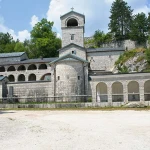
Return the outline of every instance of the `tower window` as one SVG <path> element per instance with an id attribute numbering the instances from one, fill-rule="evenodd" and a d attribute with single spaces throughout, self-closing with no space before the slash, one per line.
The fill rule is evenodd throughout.
<path id="1" fill-rule="evenodd" d="M 74 40 L 74 34 L 71 34 L 71 40 Z"/>
<path id="2" fill-rule="evenodd" d="M 58 80 L 60 80 L 60 76 L 58 76 Z"/>
<path id="3" fill-rule="evenodd" d="M 80 80 L 80 76 L 78 76 L 78 80 Z"/>
<path id="4" fill-rule="evenodd" d="M 76 19 L 72 18 L 70 19 L 69 19 L 67 23 L 67 27 L 79 26 L 78 25 L 78 21 Z"/>
<path id="5" fill-rule="evenodd" d="M 72 51 L 72 54 L 76 54 L 76 51 Z"/>

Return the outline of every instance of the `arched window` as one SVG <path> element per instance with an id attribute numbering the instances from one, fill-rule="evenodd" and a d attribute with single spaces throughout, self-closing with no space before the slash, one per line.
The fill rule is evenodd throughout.
<path id="1" fill-rule="evenodd" d="M 25 75 L 22 74 L 18 76 L 18 81 L 25 81 Z"/>
<path id="2" fill-rule="evenodd" d="M 30 74 L 28 78 L 28 81 L 36 81 L 36 75 L 34 74 Z"/>
<path id="3" fill-rule="evenodd" d="M 26 69 L 24 65 L 22 65 L 18 67 L 18 71 L 25 71 Z"/>
<path id="4" fill-rule="evenodd" d="M 49 73 L 44 75 L 43 75 L 40 80 L 47 81 L 51 81 L 51 74 Z"/>
<path id="5" fill-rule="evenodd" d="M 0 72 L 5 72 L 5 67 L 1 66 L 0 68 Z"/>
<path id="6" fill-rule="evenodd" d="M 67 23 L 67 27 L 79 26 L 78 25 L 78 21 L 76 19 L 72 18 L 70 19 L 69 19 Z"/>
<path id="7" fill-rule="evenodd" d="M 14 75 L 10 75 L 9 74 L 8 79 L 10 82 L 14 82 L 15 80 L 15 79 Z"/>
<path id="8" fill-rule="evenodd" d="M 123 87 L 122 83 L 118 82 L 116 82 L 112 84 L 112 101 L 115 102 L 123 102 L 124 100 L 123 91 Z"/>
<path id="9" fill-rule="evenodd" d="M 39 70 L 43 70 L 47 69 L 47 65 L 46 64 L 42 64 L 39 66 Z"/>
<path id="10" fill-rule="evenodd" d="M 107 88 L 107 85 L 104 83 L 102 82 L 98 84 L 96 88 L 97 90 L 97 102 L 108 102 Z"/>
<path id="11" fill-rule="evenodd" d="M 144 87 L 144 93 L 145 101 L 150 101 L 150 80 L 149 80 L 145 82 Z"/>
<path id="12" fill-rule="evenodd" d="M 135 81 L 131 81 L 130 83 L 129 81 L 128 88 L 128 101 L 140 101 L 139 87 L 139 83 Z"/>
<path id="13" fill-rule="evenodd" d="M 7 71 L 9 72 L 12 71 L 16 71 L 16 70 L 14 66 L 10 66 Z"/>
<path id="14" fill-rule="evenodd" d="M 29 66 L 28 69 L 29 70 L 36 70 L 37 69 L 36 65 L 33 64 Z"/>

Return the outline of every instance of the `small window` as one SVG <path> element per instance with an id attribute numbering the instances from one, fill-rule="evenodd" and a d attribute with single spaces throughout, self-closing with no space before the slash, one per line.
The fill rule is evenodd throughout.
<path id="1" fill-rule="evenodd" d="M 72 54 L 76 54 L 76 51 L 72 51 Z"/>
<path id="2" fill-rule="evenodd" d="M 58 76 L 58 80 L 60 80 L 60 76 Z"/>
<path id="3" fill-rule="evenodd" d="M 74 34 L 71 34 L 71 40 L 74 40 Z"/>
<path id="4" fill-rule="evenodd" d="M 80 76 L 78 76 L 78 80 L 80 80 Z"/>

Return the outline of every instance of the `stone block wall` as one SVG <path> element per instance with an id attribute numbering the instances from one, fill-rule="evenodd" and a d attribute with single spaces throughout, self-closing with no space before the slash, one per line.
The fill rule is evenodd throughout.
<path id="1" fill-rule="evenodd" d="M 78 45 L 82 47 L 84 46 L 84 35 L 83 30 L 84 32 L 84 27 L 64 27 L 66 28 L 62 28 L 62 47 L 66 46 L 71 43 L 77 44 Z M 74 40 L 71 40 L 71 35 L 74 34 Z"/>
<path id="2" fill-rule="evenodd" d="M 65 60 L 67 61 L 62 61 L 57 64 L 56 69 L 56 95 L 59 96 L 63 96 L 70 95 L 68 96 L 75 95 L 84 95 L 85 90 L 84 83 L 85 78 L 84 73 L 83 67 L 84 64 L 81 62 L 74 60 L 69 61 Z"/>
<path id="3" fill-rule="evenodd" d="M 114 69 L 114 65 L 116 61 L 117 61 L 119 57 L 123 52 L 123 51 L 106 51 L 102 52 L 91 52 L 93 53 L 88 52 L 87 54 L 87 58 L 90 63 L 90 69 L 93 70 L 101 70 L 112 71 Z"/>
<path id="4" fill-rule="evenodd" d="M 59 51 L 59 57 L 61 57 L 70 53 L 72 54 L 72 51 L 75 51 L 75 55 L 85 60 L 86 60 L 86 50 L 83 48 L 77 47 L 76 45 L 76 48 L 73 44 L 72 46 L 67 47 Z"/>
<path id="5" fill-rule="evenodd" d="M 32 98 L 47 97 L 53 97 L 54 95 L 54 89 L 53 84 L 54 86 L 53 82 L 50 82 L 43 81 L 39 82 L 28 82 L 12 83 L 8 83 L 7 86 L 8 90 L 10 88 L 8 87 L 13 87 L 13 93 L 14 97 L 17 97 L 22 99 L 23 101 L 26 98 Z"/>

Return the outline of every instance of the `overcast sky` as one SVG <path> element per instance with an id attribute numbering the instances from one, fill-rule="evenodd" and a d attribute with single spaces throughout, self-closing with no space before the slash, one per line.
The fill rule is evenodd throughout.
<path id="1" fill-rule="evenodd" d="M 86 19 L 85 30 L 85 36 L 92 36 L 95 31 L 95 30 L 99 29 L 106 32 L 108 31 L 108 27 L 110 12 L 110 10 L 113 0 L 0 0 L 0 32 L 9 32 L 14 38 L 15 39 L 20 39 L 20 41 L 24 41 L 24 39 L 29 39 L 30 37 L 30 32 L 35 24 L 43 18 L 47 18 L 50 21 L 54 21 L 54 31 L 57 32 L 58 36 L 62 35 L 61 34 L 60 21 L 60 16 L 70 11 L 73 6 L 75 11 L 85 15 Z M 134 14 L 141 12 L 148 14 L 149 11 L 150 13 L 150 0 L 125 0 L 132 9 L 134 9 Z"/>

